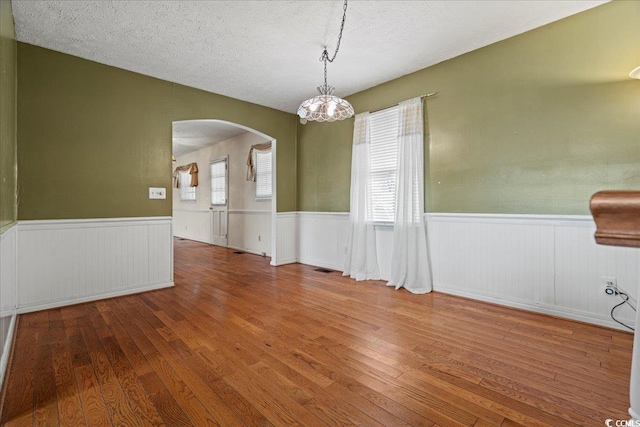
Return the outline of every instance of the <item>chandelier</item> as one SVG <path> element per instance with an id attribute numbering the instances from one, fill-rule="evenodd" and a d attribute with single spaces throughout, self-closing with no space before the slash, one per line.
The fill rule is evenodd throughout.
<path id="1" fill-rule="evenodd" d="M 298 110 L 298 115 L 302 124 L 304 124 L 308 121 L 331 122 L 352 117 L 355 114 L 353 108 L 349 102 L 339 97 L 333 95 L 335 88 L 327 84 L 327 62 L 333 62 L 335 59 L 339 50 L 346 17 L 347 5 L 347 0 L 345 0 L 343 8 L 343 16 L 335 53 L 330 59 L 327 49 L 325 47 L 319 60 L 324 63 L 324 85 L 318 86 L 317 88 L 319 95 L 302 102 Z"/>

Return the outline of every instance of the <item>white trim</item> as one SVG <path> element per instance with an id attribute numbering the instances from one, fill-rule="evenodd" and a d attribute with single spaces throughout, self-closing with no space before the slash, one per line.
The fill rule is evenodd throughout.
<path id="1" fill-rule="evenodd" d="M 21 314 L 44 310 L 77 304 L 99 300 L 129 295 L 172 287 L 174 286 L 174 281 L 156 284 L 143 287 L 128 289 L 124 289 L 117 291 L 91 295 L 80 298 L 62 301 L 49 302 L 42 304 L 27 306 L 23 306 L 17 309 L 17 313 Z"/>
<path id="2" fill-rule="evenodd" d="M 343 267 L 332 263 L 322 262 L 323 261 L 318 261 L 311 259 L 303 258 L 305 259 L 298 259 L 298 263 L 315 267 L 325 268 L 341 272 L 343 271 Z"/>
<path id="3" fill-rule="evenodd" d="M 612 328 L 628 332 L 630 331 L 609 318 L 603 317 L 596 314 L 582 312 L 565 308 L 561 309 L 543 304 L 532 304 L 524 302 L 513 301 L 501 299 L 477 293 L 471 293 L 450 289 L 440 285 L 434 284 L 434 291 L 446 294 L 494 304 L 533 312 L 582 322 Z"/>
<path id="4" fill-rule="evenodd" d="M 595 226 L 592 217 L 587 215 L 544 215 L 522 214 L 493 214 L 471 213 L 425 213 L 426 221 L 469 222 L 496 223 L 506 224 L 549 225 L 576 226 Z"/>
<path id="5" fill-rule="evenodd" d="M 299 262 L 297 258 L 292 258 L 284 259 L 276 261 L 272 258 L 271 265 L 274 266 L 280 266 L 284 265 L 297 263 Z"/>
<path id="6" fill-rule="evenodd" d="M 13 222 L 6 224 L 1 227 L 0 228 L 0 238 L 6 233 L 12 229 L 17 225 L 17 221 L 13 221 Z"/>
<path id="7" fill-rule="evenodd" d="M 291 212 L 299 216 L 303 216 L 313 218 L 313 217 L 322 218 L 327 218 L 344 219 L 348 220 L 349 216 L 349 212 L 322 212 L 300 211 L 295 212 Z"/>
<path id="8" fill-rule="evenodd" d="M 254 215 L 271 215 L 271 211 L 261 210 L 229 210 L 228 213 L 231 214 L 235 214 Z"/>
<path id="9" fill-rule="evenodd" d="M 0 390 L 2 389 L 3 383 L 8 365 L 9 359 L 13 346 L 15 335 L 15 328 L 17 320 L 17 314 L 14 313 L 11 318 L 11 322 L 9 327 L 4 345 L 3 352 L 0 359 Z M 2 403 L 0 401 L 0 406 Z"/>
<path id="10" fill-rule="evenodd" d="M 58 229 L 81 228 L 87 228 L 94 227 L 98 224 L 103 227 L 107 227 L 112 226 L 117 227 L 129 225 L 134 225 L 140 223 L 147 223 L 151 222 L 158 223 L 166 223 L 171 224 L 172 220 L 172 216 L 160 216 L 156 217 L 134 217 L 112 218 L 69 219 L 53 220 L 24 220 L 18 221 L 19 230 L 35 230 Z"/>
<path id="11" fill-rule="evenodd" d="M 297 218 L 299 213 L 300 212 L 292 211 L 289 211 L 285 212 L 277 212 L 277 217 L 280 218 Z"/>
<path id="12" fill-rule="evenodd" d="M 202 243 L 210 245 L 214 245 L 209 241 L 199 240 L 195 238 L 189 237 L 184 237 L 177 235 L 173 235 L 173 238 L 176 238 L 182 240 L 186 240 L 195 242 Z M 227 247 L 227 246 L 216 245 L 216 246 Z M 173 243 L 172 246 L 173 248 Z"/>
<path id="13" fill-rule="evenodd" d="M 173 208 L 173 211 L 176 212 L 180 212 L 199 213 L 209 213 L 209 209 L 195 209 L 177 208 Z"/>
<path id="14" fill-rule="evenodd" d="M 225 248 L 231 249 L 236 251 L 240 251 L 251 254 L 256 255 L 262 257 L 262 252 L 254 251 L 256 250 L 251 250 L 244 248 L 233 246 L 228 246 Z M 264 258 L 271 258 L 267 255 L 265 255 Z"/>

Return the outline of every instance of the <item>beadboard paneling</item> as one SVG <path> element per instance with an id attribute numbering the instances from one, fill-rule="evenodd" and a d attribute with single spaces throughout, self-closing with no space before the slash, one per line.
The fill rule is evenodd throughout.
<path id="1" fill-rule="evenodd" d="M 14 225 L 3 232 L 0 236 L 0 387 L 1 389 L 4 377 L 12 344 L 16 318 L 16 261 L 17 239 L 17 226 Z"/>
<path id="2" fill-rule="evenodd" d="M 18 285 L 17 300 L 18 312 L 25 312 L 169 286 L 173 286 L 173 258 L 172 225 L 170 217 L 154 217 L 148 218 L 93 219 L 87 220 L 20 221 L 18 228 Z"/>
<path id="3" fill-rule="evenodd" d="M 619 287 L 627 292 L 633 299 L 637 301 L 640 272 L 640 249 L 597 245 L 594 240 L 595 225 L 587 222 L 581 226 L 571 227 L 556 227 L 555 251 L 556 261 L 556 305 L 564 310 L 579 314 L 584 312 L 609 320 L 612 305 L 621 301 L 618 297 L 605 296 L 604 291 L 605 283 L 602 277 L 615 277 Z M 627 304 L 616 310 L 617 317 L 629 324 L 635 323 L 635 313 Z"/>
<path id="4" fill-rule="evenodd" d="M 17 240 L 17 228 L 15 225 L 0 235 L 0 318 L 13 315 L 16 307 L 16 262 Z"/>
<path id="5" fill-rule="evenodd" d="M 433 274 L 435 288 L 453 290 L 489 296 L 498 296 L 508 300 L 538 304 L 542 303 L 554 305 L 554 226 L 504 222 L 500 223 L 482 222 L 473 219 L 468 222 L 444 220 L 440 218 L 430 218 L 427 223 Z"/>
<path id="6" fill-rule="evenodd" d="M 267 256 L 271 256 L 271 211 L 243 210 L 229 211 L 228 244 L 229 248 L 236 249 L 260 255 L 264 252 Z"/>
<path id="7" fill-rule="evenodd" d="M 187 239 L 211 244 L 211 219 L 209 209 L 181 209 L 173 208 L 173 230 L 174 236 Z"/>
<path id="8" fill-rule="evenodd" d="M 298 260 L 302 263 L 326 268 L 337 269 L 341 269 L 344 263 L 348 225 L 348 215 L 328 213 L 298 212 L 299 244 Z"/>
<path id="9" fill-rule="evenodd" d="M 272 255 L 271 265 L 275 266 L 297 262 L 298 258 L 298 228 L 296 212 L 285 212 L 281 213 L 277 213 L 276 222 L 276 235 L 275 254 Z"/>

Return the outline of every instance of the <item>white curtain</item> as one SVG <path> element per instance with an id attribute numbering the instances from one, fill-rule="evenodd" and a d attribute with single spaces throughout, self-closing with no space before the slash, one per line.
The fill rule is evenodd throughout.
<path id="1" fill-rule="evenodd" d="M 377 260 L 375 232 L 372 217 L 372 210 L 370 200 L 371 195 L 368 183 L 370 171 L 370 142 L 369 113 L 365 112 L 355 116 L 352 158 L 349 227 L 349 233 L 347 237 L 347 251 L 344 268 L 343 275 L 359 280 L 380 279 L 379 269 Z"/>
<path id="2" fill-rule="evenodd" d="M 390 280 L 387 285 L 398 289 L 402 287 L 413 293 L 420 294 L 429 293 L 432 289 L 429 259 L 427 249 L 427 240 L 426 229 L 423 216 L 424 206 L 424 191 L 423 114 L 422 101 L 420 97 L 399 103 L 398 166 L 396 180 L 396 196 L 394 230 Z"/>

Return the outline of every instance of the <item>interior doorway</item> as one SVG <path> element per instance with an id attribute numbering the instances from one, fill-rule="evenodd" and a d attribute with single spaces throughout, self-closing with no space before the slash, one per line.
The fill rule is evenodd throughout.
<path id="1" fill-rule="evenodd" d="M 174 172 L 182 169 L 197 170 L 197 187 L 189 189 L 173 188 L 173 236 L 271 257 L 275 254 L 276 242 L 276 139 L 248 127 L 225 121 L 213 120 L 190 120 L 173 122 L 173 140 Z M 181 194 L 186 194 L 190 191 L 194 193 L 192 200 L 181 198 Z"/>
<path id="2" fill-rule="evenodd" d="M 228 208 L 229 204 L 228 189 L 229 175 L 228 165 L 229 155 L 216 159 L 210 161 L 211 193 L 210 209 L 211 231 L 211 243 L 214 245 L 228 247 Z"/>

